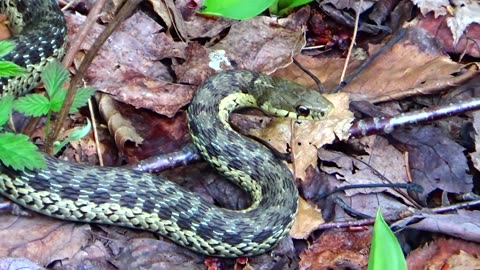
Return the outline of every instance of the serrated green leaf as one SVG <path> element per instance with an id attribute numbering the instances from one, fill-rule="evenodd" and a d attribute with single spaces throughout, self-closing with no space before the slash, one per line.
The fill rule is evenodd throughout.
<path id="1" fill-rule="evenodd" d="M 257 0 L 253 1 L 237 0 L 204 0 L 203 8 L 200 13 L 210 15 L 221 16 L 225 17 L 239 20 L 243 20 L 251 18 L 258 15 L 269 7 L 275 0 Z"/>
<path id="2" fill-rule="evenodd" d="M 387 224 L 382 217 L 380 207 L 377 211 L 373 232 L 372 241 L 369 258 L 368 266 L 368 270 L 382 270 L 386 269 L 393 270 L 406 270 L 407 266 L 403 252 L 395 236 Z"/>
<path id="3" fill-rule="evenodd" d="M 79 140 L 80 139 L 84 137 L 90 132 L 91 128 L 91 123 L 89 119 L 87 119 L 87 124 L 84 126 L 76 127 L 68 131 L 69 135 L 66 139 L 62 141 L 58 141 L 54 142 L 54 152 L 57 153 L 67 144 L 73 141 Z"/>
<path id="4" fill-rule="evenodd" d="M 7 77 L 20 75 L 26 73 L 26 69 L 12 62 L 6 61 L 0 61 L 0 77 Z"/>
<path id="5" fill-rule="evenodd" d="M 29 141 L 29 137 L 25 135 L 21 134 L 8 133 L 0 134 L 0 159 L 3 164 L 17 170 L 23 170 L 26 168 L 31 170 L 36 169 L 45 168 L 46 164 L 42 154 L 38 150 L 38 149 L 33 143 Z"/>
<path id="6" fill-rule="evenodd" d="M 2 40 L 4 41 L 0 41 L 0 58 L 2 58 L 6 55 L 14 50 L 15 46 L 15 45 L 12 41 L 8 40 Z"/>
<path id="7" fill-rule="evenodd" d="M 69 112 L 72 113 L 73 113 L 77 112 L 79 108 L 85 105 L 90 97 L 94 94 L 95 90 L 93 88 L 89 87 L 85 87 L 77 90 L 77 92 L 74 98 L 74 100 Z"/>
<path id="8" fill-rule="evenodd" d="M 69 77 L 68 70 L 57 61 L 53 61 L 48 64 L 42 72 L 41 75 L 42 82 L 44 83 L 46 91 L 51 98 L 61 89 L 63 89 L 63 86 Z"/>
<path id="9" fill-rule="evenodd" d="M 0 126 L 3 126 L 8 120 L 13 107 L 13 105 L 14 97 L 10 95 L 7 95 L 0 99 Z"/>
<path id="10" fill-rule="evenodd" d="M 18 111 L 28 116 L 32 116 L 36 117 L 40 116 L 45 115 L 49 112 L 50 108 L 50 101 L 44 96 L 40 94 L 29 94 L 25 96 L 18 98 L 14 103 L 14 108 Z"/>
<path id="11" fill-rule="evenodd" d="M 63 88 L 62 88 L 54 94 L 54 95 L 50 97 L 50 109 L 55 112 L 59 112 L 61 109 L 65 100 L 67 92 L 67 90 Z"/>

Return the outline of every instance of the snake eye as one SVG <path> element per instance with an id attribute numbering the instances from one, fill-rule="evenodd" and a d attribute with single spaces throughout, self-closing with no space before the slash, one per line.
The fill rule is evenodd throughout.
<path id="1" fill-rule="evenodd" d="M 301 105 L 298 105 L 296 108 L 297 114 L 301 116 L 308 116 L 310 113 L 310 109 L 305 106 Z"/>

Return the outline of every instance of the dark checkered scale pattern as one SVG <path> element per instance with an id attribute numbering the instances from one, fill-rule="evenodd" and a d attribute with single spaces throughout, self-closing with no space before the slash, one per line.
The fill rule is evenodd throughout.
<path id="1" fill-rule="evenodd" d="M 2 60 L 11 61 L 27 69 L 27 73 L 18 77 L 0 78 L 1 97 L 8 93 L 15 95 L 20 95 L 25 93 L 36 87 L 40 81 L 40 73 L 43 68 L 48 62 L 63 56 L 66 37 L 66 25 L 64 17 L 56 0 L 0 0 L 0 13 L 5 14 L 9 19 L 9 26 L 13 34 L 10 39 L 15 45 L 15 50 L 2 58 Z"/>

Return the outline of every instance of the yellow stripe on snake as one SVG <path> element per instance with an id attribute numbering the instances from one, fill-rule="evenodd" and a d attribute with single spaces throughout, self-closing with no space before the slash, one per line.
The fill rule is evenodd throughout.
<path id="1" fill-rule="evenodd" d="M 210 77 L 198 89 L 188 109 L 188 122 L 192 138 L 204 157 L 213 167 L 250 194 L 252 205 L 244 210 L 229 210 L 207 203 L 192 192 L 154 175 L 117 168 L 92 167 L 66 162 L 47 156 L 47 169 L 32 171 L 17 171 L 0 164 L 0 193 L 23 207 L 45 215 L 65 220 L 121 226 L 150 231 L 167 237 L 177 243 L 200 253 L 213 256 L 232 257 L 256 255 L 270 250 L 289 232 L 297 211 L 298 193 L 291 173 L 285 164 L 276 158 L 268 148 L 235 132 L 228 123 L 229 115 L 233 110 L 244 107 L 259 107 L 275 115 L 297 119 L 322 119 L 333 106 L 319 93 L 288 81 L 271 77 L 254 71 L 238 70 L 224 72 Z M 38 83 L 39 73 L 48 61 L 62 56 L 66 31 L 64 18 L 55 0 L 1 0 L 0 11 L 8 16 L 14 35 L 11 40 L 16 44 L 16 50 L 4 58 L 29 68 L 29 74 L 21 77 L 1 80 L 2 93 L 20 95 L 32 89 Z"/>

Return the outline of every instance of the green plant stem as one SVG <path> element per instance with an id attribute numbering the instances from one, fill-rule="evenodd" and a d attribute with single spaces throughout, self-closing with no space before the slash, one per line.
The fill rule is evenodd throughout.
<path id="1" fill-rule="evenodd" d="M 61 130 L 62 124 L 68 115 L 75 96 L 77 91 L 77 87 L 83 80 L 86 71 L 101 47 L 118 25 L 126 19 L 134 10 L 141 1 L 142 0 L 127 0 L 114 19 L 104 30 L 97 39 L 96 41 L 88 51 L 79 67 L 76 75 L 71 81 L 66 98 L 58 117 L 53 126 L 53 130 L 48 136 L 46 141 L 45 150 L 49 155 L 53 155 L 54 149 L 53 145 Z"/>

